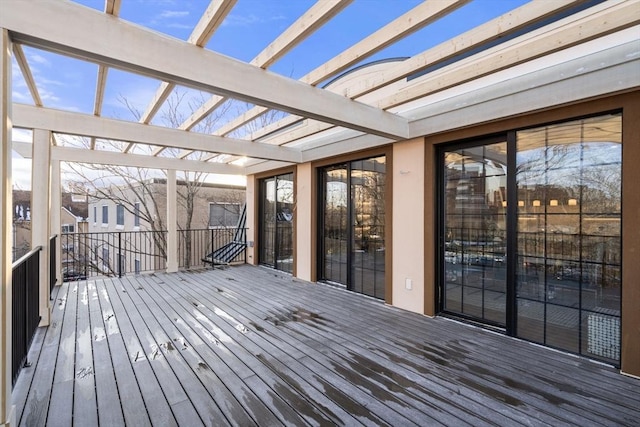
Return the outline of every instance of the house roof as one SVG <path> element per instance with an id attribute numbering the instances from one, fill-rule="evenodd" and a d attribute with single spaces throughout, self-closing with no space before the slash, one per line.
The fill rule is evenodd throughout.
<path id="1" fill-rule="evenodd" d="M 13 103 L 13 119 L 15 127 L 48 129 L 54 132 L 52 159 L 235 174 L 249 174 L 429 134 L 613 92 L 633 90 L 640 86 L 637 57 L 640 0 L 583 1 L 579 0 L 531 1 L 440 43 L 414 42 L 432 46 L 397 61 L 366 63 L 396 43 L 443 23 L 454 24 L 457 12 L 481 10 L 487 3 L 466 0 L 426 1 L 400 13 L 353 44 L 340 46 L 339 53 L 297 79 L 267 69 L 294 49 L 305 49 L 305 40 L 330 26 L 352 7 L 363 7 L 361 2 L 346 0 L 318 1 L 274 39 L 264 41 L 265 48 L 251 60 L 238 60 L 218 53 L 209 42 L 242 0 L 212 1 L 187 39 L 177 39 L 118 17 L 120 7 L 129 0 L 107 0 L 101 12 L 70 1 L 40 2 L 37 7 L 21 0 L 5 0 L 0 26 L 9 30 L 16 62 L 32 97 L 32 103 Z M 81 108 L 53 109 L 39 91 L 35 65 L 24 53 L 24 48 L 66 56 L 92 66 L 96 76 L 85 90 L 95 94 L 92 112 L 78 113 Z M 138 120 L 102 117 L 105 88 L 110 83 L 109 70 L 120 70 L 160 81 Z M 196 89 L 206 94 L 190 116 L 170 126 L 157 124 L 157 113 L 167 106 L 168 98 L 180 88 Z M 222 123 L 212 130 L 201 125 L 229 99 L 250 104 L 237 116 L 224 115 Z M 259 125 L 259 119 L 267 117 L 272 118 Z M 285 8 L 289 2 L 274 2 Z"/>
<path id="2" fill-rule="evenodd" d="M 14 218 L 16 219 L 20 218 L 26 220 L 26 212 L 31 210 L 31 191 L 27 190 L 13 190 L 12 194 Z M 73 200 L 73 193 L 63 192 L 62 195 L 62 207 L 75 217 L 88 218 L 88 205 L 86 197 L 84 201 L 77 201 Z"/>

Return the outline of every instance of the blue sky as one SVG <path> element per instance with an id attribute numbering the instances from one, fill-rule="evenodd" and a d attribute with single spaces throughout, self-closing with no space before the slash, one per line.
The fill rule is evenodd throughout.
<path id="1" fill-rule="evenodd" d="M 273 65 L 269 70 L 297 79 L 333 57 L 422 2 L 421 0 L 356 0 L 328 23 Z M 316 2 L 312 0 L 239 0 L 225 22 L 212 37 L 206 47 L 222 54 L 248 62 Z M 30 48 L 23 47 L 45 107 L 88 113 L 93 112 L 97 65 Z M 392 45 L 358 65 L 378 59 L 413 56 L 523 4 L 527 0 L 475 0 L 425 28 Z M 182 40 L 186 41 L 210 0 L 123 0 L 119 16 L 123 19 Z M 160 82 L 118 70 L 110 69 L 102 112 L 102 116 L 130 120 L 134 118 L 122 101 L 122 97 L 139 110 L 144 110 Z M 13 102 L 33 103 L 18 68 L 14 64 Z M 74 0 L 82 5 L 102 11 L 104 7 L 104 0 Z M 162 111 L 154 120 L 153 124 L 161 124 Z"/>

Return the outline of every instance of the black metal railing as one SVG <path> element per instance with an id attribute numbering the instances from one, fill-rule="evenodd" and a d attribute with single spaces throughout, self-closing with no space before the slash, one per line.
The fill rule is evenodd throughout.
<path id="1" fill-rule="evenodd" d="M 148 271 L 161 270 L 166 267 L 166 231 L 143 231 L 127 232 L 114 232 L 69 233 L 61 235 L 61 257 L 63 280 L 65 281 L 85 279 L 92 276 L 103 275 L 120 277 L 129 273 L 139 273 Z"/>
<path id="2" fill-rule="evenodd" d="M 165 269 L 167 261 L 166 246 L 167 231 L 117 231 L 115 232 L 68 233 L 60 235 L 62 273 L 64 281 L 81 280 L 89 277 L 101 275 L 121 277 L 127 274 L 134 274 Z M 178 230 L 178 266 L 182 269 L 207 266 L 206 257 L 216 250 L 233 242 L 238 237 L 238 228 L 217 228 L 215 229 L 200 229 Z M 246 262 L 246 251 L 243 250 L 233 258 L 232 262 Z"/>
<path id="3" fill-rule="evenodd" d="M 22 366 L 28 366 L 27 357 L 30 344 L 40 321 L 39 308 L 40 254 L 43 247 L 37 246 L 13 264 L 12 281 L 12 385 L 14 385 Z"/>
<path id="4" fill-rule="evenodd" d="M 49 271 L 50 275 L 49 276 L 50 294 L 56 284 L 57 280 L 57 268 L 56 270 L 57 262 L 57 250 L 56 252 L 57 244 L 57 235 L 50 236 L 49 245 Z"/>
<path id="5" fill-rule="evenodd" d="M 186 269 L 210 265 L 211 261 L 207 259 L 213 252 L 230 244 L 237 240 L 239 234 L 237 228 L 214 228 L 210 229 L 200 229 L 178 230 L 178 260 L 179 268 Z M 229 261 L 236 263 L 242 263 L 246 262 L 246 250 L 242 250 Z"/>

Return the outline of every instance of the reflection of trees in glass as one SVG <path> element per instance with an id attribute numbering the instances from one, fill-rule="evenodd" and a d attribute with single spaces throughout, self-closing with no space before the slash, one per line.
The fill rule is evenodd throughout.
<path id="1" fill-rule="evenodd" d="M 447 219 L 447 251 L 460 253 L 459 258 L 503 260 L 505 253 L 505 240 L 506 224 L 504 217 L 506 209 L 506 142 L 473 147 L 446 153 L 445 160 L 446 170 L 446 203 L 445 212 Z"/>
<path id="2" fill-rule="evenodd" d="M 563 282 L 573 281 L 591 289 L 619 288 L 621 181 L 621 124 L 620 115 L 611 115 L 580 120 L 519 132 L 517 136 L 518 155 L 517 160 L 519 253 L 525 256 L 524 261 L 530 265 L 540 265 L 540 271 L 545 271 Z M 603 300 L 599 304 L 612 305 Z"/>

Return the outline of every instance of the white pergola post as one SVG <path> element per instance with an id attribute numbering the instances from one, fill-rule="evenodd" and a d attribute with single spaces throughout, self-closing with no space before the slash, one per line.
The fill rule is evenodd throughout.
<path id="1" fill-rule="evenodd" d="M 33 134 L 31 212 L 31 248 L 42 247 L 39 260 L 39 300 L 40 326 L 48 326 L 50 317 L 49 304 L 49 243 L 50 205 L 49 201 L 50 177 L 51 131 L 34 128 Z"/>
<path id="2" fill-rule="evenodd" d="M 55 247 L 49 249 L 56 251 L 56 284 L 59 285 L 62 283 L 62 271 L 61 267 L 62 255 L 61 246 L 62 248 L 61 231 L 61 209 L 62 205 L 61 196 L 61 176 L 60 161 L 56 160 L 51 160 L 51 169 L 50 202 L 50 235 L 57 235 L 56 243 Z"/>
<path id="3" fill-rule="evenodd" d="M 177 195 L 176 174 L 176 170 L 168 169 L 167 172 L 167 229 L 168 233 L 167 238 L 167 259 L 166 272 L 174 272 L 178 271 L 178 255 L 177 232 Z"/>
<path id="4" fill-rule="evenodd" d="M 11 389 L 12 377 L 11 373 L 12 343 L 12 292 L 11 288 L 12 272 L 12 180 L 11 172 L 12 144 L 12 129 L 11 112 L 12 98 L 11 69 L 12 65 L 11 56 L 11 43 L 7 29 L 0 29 L 0 144 L 0 199 L 2 203 L 0 209 L 0 360 L 0 426 L 14 425 L 15 421 L 11 403 Z"/>

